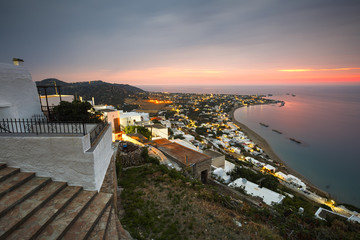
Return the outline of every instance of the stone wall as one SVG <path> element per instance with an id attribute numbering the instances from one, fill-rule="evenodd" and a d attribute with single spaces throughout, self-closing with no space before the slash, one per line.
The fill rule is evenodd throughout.
<path id="1" fill-rule="evenodd" d="M 114 154 L 111 159 L 109 166 L 106 172 L 106 174 L 102 185 L 100 191 L 101 192 L 113 194 L 114 208 L 115 206 L 116 213 L 118 208 L 117 203 L 117 194 L 118 186 L 117 181 L 116 162 L 115 154 Z"/>
<path id="2" fill-rule="evenodd" d="M 144 148 L 136 146 L 131 143 L 128 143 L 128 147 L 126 149 L 122 149 L 120 146 L 117 155 L 116 161 L 120 161 L 122 168 L 125 168 L 134 166 L 138 166 L 144 164 L 145 162 L 142 156 L 141 155 L 143 151 Z"/>
<path id="3" fill-rule="evenodd" d="M 201 172 L 206 170 L 207 172 L 207 178 L 210 178 L 211 172 L 211 159 L 209 159 L 195 164 L 194 169 L 194 178 L 200 180 L 201 180 Z"/>

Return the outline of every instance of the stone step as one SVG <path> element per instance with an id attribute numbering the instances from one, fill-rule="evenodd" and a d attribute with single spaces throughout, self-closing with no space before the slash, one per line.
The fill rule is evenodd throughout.
<path id="1" fill-rule="evenodd" d="M 116 217 L 117 217 L 115 212 L 113 208 L 111 211 L 108 227 L 105 234 L 105 238 L 104 239 L 108 240 L 119 239 L 116 223 Z"/>
<path id="2" fill-rule="evenodd" d="M 0 168 L 0 182 L 1 182 L 13 175 L 20 172 L 20 169 L 18 168 L 13 168 L 7 167 L 5 168 Z"/>
<path id="3" fill-rule="evenodd" d="M 24 222 L 51 199 L 61 190 L 66 187 L 66 182 L 50 182 L 38 191 L 16 206 L 0 219 L 0 239 L 5 239 L 9 235 Z"/>
<path id="4" fill-rule="evenodd" d="M 69 205 L 64 208 L 55 218 L 51 223 L 49 223 L 36 239 L 48 240 L 49 239 L 60 239 L 66 232 L 71 226 L 85 210 L 97 193 L 96 191 L 81 191 L 69 204 Z"/>
<path id="5" fill-rule="evenodd" d="M 102 216 L 101 217 L 99 221 L 91 233 L 88 239 L 91 240 L 105 239 L 104 238 L 105 234 L 110 218 L 110 213 L 112 209 L 112 207 L 113 206 L 109 205 Z"/>
<path id="6" fill-rule="evenodd" d="M 41 208 L 26 220 L 23 224 L 7 237 L 7 239 L 12 239 L 16 240 L 21 239 L 32 239 L 36 237 L 66 206 L 79 194 L 83 187 L 72 186 L 68 186 L 63 189 L 55 196 Z"/>
<path id="7" fill-rule="evenodd" d="M 26 182 L 35 176 L 35 173 L 23 172 L 22 173 L 18 173 L 10 177 L 4 181 L 0 184 L 0 198 L 6 194 L 7 193 L 13 190 L 19 186 Z"/>
<path id="8" fill-rule="evenodd" d="M 14 191 L 9 192 L 4 196 L 0 199 L 0 217 L 4 216 L 5 214 L 18 204 L 20 203 L 32 195 L 41 188 L 49 182 L 52 180 L 49 178 L 45 178 L 35 177 L 26 182 L 20 186 Z M 2 184 L 1 182 L 0 187 Z"/>
<path id="9" fill-rule="evenodd" d="M 71 240 L 76 239 L 85 239 L 89 236 L 91 232 L 106 209 L 111 203 L 112 199 L 112 195 L 105 193 L 100 193 L 96 195 L 96 196 L 90 204 L 84 213 L 73 223 L 71 227 L 66 233 L 62 239 L 67 239 Z"/>
<path id="10" fill-rule="evenodd" d="M 7 167 L 6 163 L 0 163 L 0 169 L 6 168 Z"/>

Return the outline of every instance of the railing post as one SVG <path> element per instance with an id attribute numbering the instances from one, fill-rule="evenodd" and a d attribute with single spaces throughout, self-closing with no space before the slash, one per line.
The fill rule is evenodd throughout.
<path id="1" fill-rule="evenodd" d="M 85 122 L 81 123 L 83 124 L 83 134 L 85 137 L 86 133 Z"/>

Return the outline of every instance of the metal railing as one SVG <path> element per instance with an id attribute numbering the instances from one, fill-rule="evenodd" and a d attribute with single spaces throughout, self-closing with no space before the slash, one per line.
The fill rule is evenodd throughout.
<path id="1" fill-rule="evenodd" d="M 94 129 L 88 134 L 90 134 L 90 138 L 91 146 L 93 146 L 95 144 L 98 137 L 103 131 L 104 129 L 108 124 L 106 121 L 101 121 L 103 122 L 98 123 Z"/>
<path id="2" fill-rule="evenodd" d="M 34 134 L 38 135 L 43 134 L 58 134 L 65 135 L 63 134 L 76 135 L 84 135 L 88 134 L 86 125 L 95 123 L 77 122 L 53 122 L 49 121 L 45 118 L 40 118 L 36 117 L 31 119 L 0 119 L 0 134 Z M 109 125 L 106 120 L 96 123 L 95 127 L 89 132 L 91 146 L 93 146 L 105 128 L 105 127 Z"/>
<path id="3" fill-rule="evenodd" d="M 45 118 L 36 118 L 32 119 L 4 119 L 0 120 L 0 133 L 17 134 L 37 134 L 35 135 L 44 134 L 80 134 L 85 135 L 87 134 L 86 127 L 86 123 L 82 122 L 50 122 Z"/>

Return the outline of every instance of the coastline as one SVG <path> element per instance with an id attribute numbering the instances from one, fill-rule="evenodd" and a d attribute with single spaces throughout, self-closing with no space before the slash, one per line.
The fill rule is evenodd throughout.
<path id="1" fill-rule="evenodd" d="M 260 147 L 261 147 L 266 154 L 275 162 L 279 163 L 281 166 L 281 170 L 283 170 L 290 174 L 294 175 L 300 179 L 313 191 L 318 194 L 321 195 L 328 197 L 330 196 L 330 194 L 312 184 L 310 181 L 290 167 L 282 160 L 280 158 L 274 151 L 267 141 L 262 137 L 244 124 L 240 122 L 235 119 L 234 112 L 241 107 L 235 107 L 237 108 L 233 108 L 230 112 L 230 117 L 233 123 L 234 123 L 241 128 L 244 133 L 254 142 Z"/>

